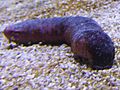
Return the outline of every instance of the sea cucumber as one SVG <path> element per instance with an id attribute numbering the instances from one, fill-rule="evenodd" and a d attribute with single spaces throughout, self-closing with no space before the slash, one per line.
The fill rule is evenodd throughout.
<path id="1" fill-rule="evenodd" d="M 49 43 L 65 43 L 71 46 L 72 52 L 73 50 L 74 55 L 80 58 L 84 58 L 83 62 L 84 62 L 89 66 L 94 69 L 104 69 L 111 68 L 113 64 L 114 60 L 115 53 L 115 49 L 114 44 L 111 39 L 102 29 L 97 22 L 92 19 L 87 17 L 77 16 L 74 17 L 72 16 L 68 17 L 58 17 L 43 19 L 36 19 L 28 20 L 6 27 L 3 33 L 7 37 L 10 42 L 12 41 L 17 43 L 20 44 L 25 44 L 42 42 Z"/>

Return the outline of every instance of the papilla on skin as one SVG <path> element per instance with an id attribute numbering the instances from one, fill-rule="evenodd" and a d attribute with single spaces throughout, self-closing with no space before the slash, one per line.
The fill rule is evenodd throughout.
<path id="1" fill-rule="evenodd" d="M 98 69 L 98 70 L 110 68 L 112 67 L 114 60 L 115 52 L 115 48 L 113 43 L 111 39 L 102 29 L 98 24 L 97 22 L 90 18 L 79 16 L 74 16 L 76 17 L 71 16 L 69 17 L 58 17 L 43 19 L 36 19 L 28 20 L 6 27 L 3 33 L 11 43 L 11 41 L 18 43 L 16 44 L 24 44 L 26 45 L 30 43 L 32 44 L 41 42 L 46 43 L 51 43 L 49 44 L 56 43 L 65 43 L 71 46 L 71 48 L 74 54 L 77 58 L 83 58 L 83 62 L 84 62 L 93 69 Z"/>

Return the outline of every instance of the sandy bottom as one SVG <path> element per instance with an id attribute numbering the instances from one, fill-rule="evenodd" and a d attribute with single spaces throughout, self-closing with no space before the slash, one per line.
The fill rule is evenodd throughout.
<path id="1" fill-rule="evenodd" d="M 118 0 L 82 0 L 46 0 L 1 0 L 0 3 L 0 59 L 0 90 L 51 90 L 58 89 L 56 90 L 63 89 L 61 90 L 69 89 L 92 90 L 96 89 L 101 90 L 120 90 L 120 1 Z M 102 70 L 96 71 L 98 70 L 92 70 L 85 65 L 81 65 L 77 62 L 75 61 L 73 57 L 73 53 L 71 52 L 71 48 L 65 44 L 59 45 L 60 46 L 42 45 L 41 43 L 32 45 L 30 46 L 24 46 L 22 45 L 9 50 L 10 45 L 14 45 L 14 43 L 8 43 L 7 39 L 2 35 L 2 31 L 4 30 L 7 25 L 23 21 L 27 19 L 36 18 L 44 18 L 62 16 L 75 16 L 77 15 L 90 17 L 92 18 L 98 22 L 106 33 L 111 37 L 114 42 L 116 50 L 116 52 L 115 61 L 116 61 L 111 69 Z"/>

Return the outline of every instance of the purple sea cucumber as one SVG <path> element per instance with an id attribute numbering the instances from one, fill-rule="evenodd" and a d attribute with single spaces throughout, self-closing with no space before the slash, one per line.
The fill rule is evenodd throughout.
<path id="1" fill-rule="evenodd" d="M 94 69 L 102 69 L 111 68 L 113 64 L 115 53 L 115 48 L 113 43 L 111 39 L 102 29 L 98 24 L 98 23 L 90 18 L 79 16 L 74 17 L 70 16 L 71 17 L 58 17 L 43 19 L 39 19 L 27 20 L 23 22 L 8 26 L 4 31 L 4 35 L 8 38 L 9 41 L 11 41 L 15 42 L 19 44 L 25 44 L 42 42 L 49 43 L 65 43 L 71 46 L 71 48 L 76 57 L 84 58 L 83 62 L 87 63 L 89 65 Z"/>

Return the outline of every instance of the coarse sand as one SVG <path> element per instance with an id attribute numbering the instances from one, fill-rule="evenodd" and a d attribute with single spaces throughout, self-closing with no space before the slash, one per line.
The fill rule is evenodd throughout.
<path id="1" fill-rule="evenodd" d="M 0 90 L 72 90 L 120 90 L 120 1 L 118 0 L 0 0 Z M 85 65 L 81 65 L 77 62 L 75 60 L 73 57 L 73 53 L 71 52 L 71 48 L 65 44 L 60 45 L 56 46 L 48 45 L 44 45 L 40 43 L 29 46 L 24 46 L 22 45 L 12 48 L 15 44 L 16 43 L 9 43 L 2 33 L 6 26 L 12 24 L 23 21 L 27 19 L 40 18 L 58 17 L 67 16 L 76 16 L 76 15 L 89 17 L 94 19 L 94 20 L 98 22 L 105 32 L 111 37 L 114 42 L 116 51 L 115 60 L 113 67 L 111 69 L 99 70 L 93 70 Z"/>

